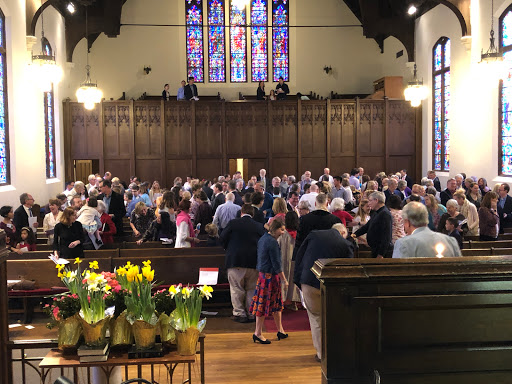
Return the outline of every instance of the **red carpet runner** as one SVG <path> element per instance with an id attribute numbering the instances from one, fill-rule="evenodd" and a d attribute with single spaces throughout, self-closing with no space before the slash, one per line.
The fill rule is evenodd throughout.
<path id="1" fill-rule="evenodd" d="M 291 311 L 291 310 L 285 308 L 282 314 L 282 318 L 283 326 L 285 332 L 302 331 L 306 331 L 310 330 L 309 322 L 307 312 L 306 310 Z M 273 317 L 267 317 L 264 322 L 265 332 L 277 332 L 277 331 Z"/>

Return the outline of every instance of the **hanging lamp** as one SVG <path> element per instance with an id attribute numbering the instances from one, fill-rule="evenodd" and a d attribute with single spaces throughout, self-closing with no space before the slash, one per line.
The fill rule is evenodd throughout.
<path id="1" fill-rule="evenodd" d="M 86 5 L 86 34 L 87 64 L 85 68 L 86 70 L 86 78 L 84 82 L 80 84 L 80 88 L 76 92 L 76 96 L 79 103 L 84 103 L 84 107 L 88 110 L 94 109 L 96 103 L 100 103 L 103 97 L 103 92 L 97 87 L 97 83 L 92 82 L 90 75 L 89 54 L 88 26 L 88 8 Z"/>
<path id="2" fill-rule="evenodd" d="M 46 48 L 44 32 L 44 18 L 41 12 L 41 25 L 42 29 L 41 36 L 41 52 L 36 55 L 32 54 L 31 70 L 35 80 L 42 92 L 50 92 L 52 89 L 52 84 L 57 84 L 61 81 L 63 74 L 61 67 L 57 65 L 55 55 L 45 49 Z"/>
<path id="3" fill-rule="evenodd" d="M 490 45 L 487 51 L 485 53 L 482 48 L 480 64 L 488 66 L 485 69 L 487 73 L 496 75 L 498 78 L 502 78 L 508 74 L 505 66 L 504 59 L 503 55 L 498 46 L 496 46 L 495 41 L 493 24 L 494 22 L 494 0 L 491 0 L 491 20 L 490 41 Z"/>
<path id="4" fill-rule="evenodd" d="M 415 62 L 414 67 L 414 79 L 408 83 L 408 87 L 404 91 L 405 100 L 410 102 L 412 107 L 418 107 L 422 101 L 426 99 L 428 95 L 428 91 L 427 87 L 423 85 L 423 80 L 417 80 L 417 66 Z"/>

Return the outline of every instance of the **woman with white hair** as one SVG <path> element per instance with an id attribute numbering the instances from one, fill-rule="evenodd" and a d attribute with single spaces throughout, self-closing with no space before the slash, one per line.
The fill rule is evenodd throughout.
<path id="1" fill-rule="evenodd" d="M 331 203 L 329 207 L 330 212 L 334 215 L 336 216 L 342 221 L 343 225 L 347 226 L 347 222 L 348 223 L 352 222 L 353 218 L 352 217 L 348 212 L 344 211 L 345 206 L 345 202 L 343 198 L 334 198 Z"/>
<path id="2" fill-rule="evenodd" d="M 86 192 L 84 183 L 81 181 L 76 181 L 74 187 L 67 196 L 69 206 L 72 206 L 72 201 L 75 196 L 79 196 L 83 202 L 88 196 Z"/>
<path id="3" fill-rule="evenodd" d="M 457 201 L 453 199 L 449 199 L 446 205 L 447 212 L 441 216 L 438 226 L 437 231 L 442 233 L 449 234 L 445 227 L 446 221 L 450 216 L 456 219 L 460 222 L 464 221 L 465 217 L 459 211 L 459 205 Z"/>
<path id="4" fill-rule="evenodd" d="M 461 213 L 467 220 L 467 228 L 464 234 L 468 236 L 479 236 L 479 219 L 478 212 L 476 207 L 473 203 L 469 202 L 463 189 L 460 189 L 453 194 L 453 198 L 457 201 Z"/>

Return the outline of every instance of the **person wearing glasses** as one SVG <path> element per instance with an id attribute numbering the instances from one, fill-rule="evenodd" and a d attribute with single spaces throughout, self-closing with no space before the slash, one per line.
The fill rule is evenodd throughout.
<path id="1" fill-rule="evenodd" d="M 30 227 L 36 229 L 38 226 L 37 220 L 29 220 L 29 218 L 34 216 L 32 212 L 32 208 L 34 204 L 34 199 L 31 194 L 26 193 L 20 194 L 20 201 L 21 205 L 15 210 L 14 214 L 13 223 L 15 227 L 20 229 L 24 227 Z M 29 221 L 33 222 L 32 227 L 29 223 Z"/>
<path id="2" fill-rule="evenodd" d="M 77 217 L 76 211 L 71 207 L 67 207 L 62 214 L 60 222 L 55 225 L 54 232 L 54 238 L 53 249 L 56 256 L 65 259 L 83 258 L 84 254 L 83 249 L 83 244 L 85 240 L 84 232 L 81 222 L 76 221 Z"/>

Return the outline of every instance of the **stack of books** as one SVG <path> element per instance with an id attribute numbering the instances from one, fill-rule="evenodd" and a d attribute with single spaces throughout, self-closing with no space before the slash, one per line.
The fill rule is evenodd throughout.
<path id="1" fill-rule="evenodd" d="M 101 347 L 90 347 L 85 345 L 81 345 L 78 349 L 77 354 L 81 363 L 84 362 L 99 362 L 108 360 L 109 350 L 109 345 L 108 343 Z"/>

